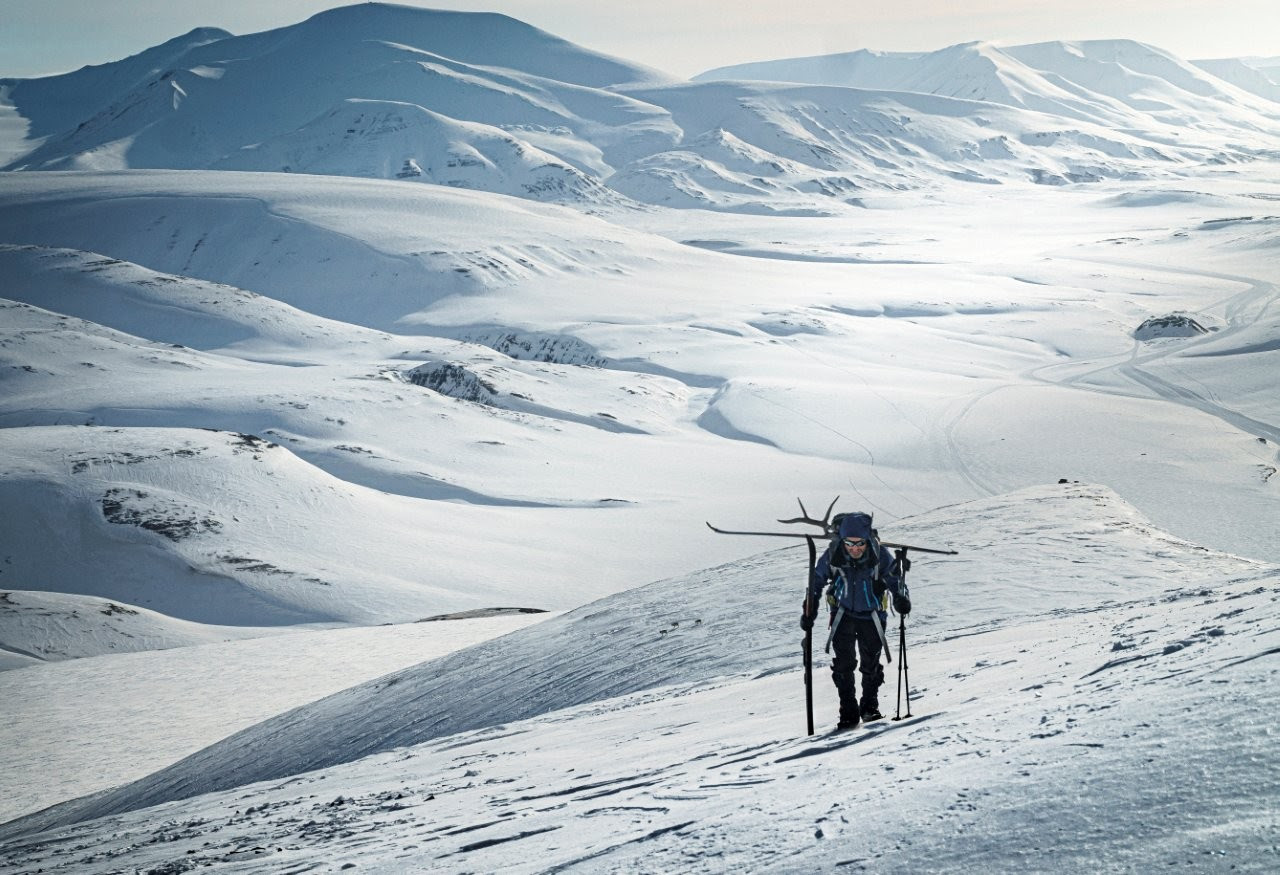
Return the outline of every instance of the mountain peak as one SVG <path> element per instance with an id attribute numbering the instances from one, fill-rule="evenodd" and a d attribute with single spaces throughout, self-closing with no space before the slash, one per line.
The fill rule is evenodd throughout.
<path id="1" fill-rule="evenodd" d="M 374 40 L 406 45 L 470 64 L 516 69 L 555 80 L 593 87 L 640 81 L 665 80 L 672 78 L 650 68 L 591 51 L 512 17 L 500 13 L 428 9 L 398 4 L 372 2 L 328 9 L 282 31 L 305 36 L 307 40 L 322 47 L 327 43 L 337 46 L 360 40 Z"/>

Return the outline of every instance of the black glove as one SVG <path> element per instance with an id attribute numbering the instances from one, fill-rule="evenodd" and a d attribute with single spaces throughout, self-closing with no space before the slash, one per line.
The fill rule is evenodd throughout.
<path id="1" fill-rule="evenodd" d="M 906 554 L 906 550 L 901 550 L 894 554 L 899 568 L 900 573 L 904 573 L 910 570 L 912 563 Z"/>
<path id="2" fill-rule="evenodd" d="M 893 603 L 894 610 L 900 615 L 904 616 L 909 615 L 911 608 L 911 601 L 907 596 L 894 594 Z"/>
<path id="3" fill-rule="evenodd" d="M 814 617 L 802 612 L 800 623 L 800 625 L 803 631 L 810 632 L 814 624 Z"/>

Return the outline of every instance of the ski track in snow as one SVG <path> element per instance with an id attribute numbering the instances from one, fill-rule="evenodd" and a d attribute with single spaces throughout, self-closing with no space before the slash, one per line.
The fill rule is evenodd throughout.
<path id="1" fill-rule="evenodd" d="M 365 3 L 263 35 L 199 30 L 120 62 L 2 86 L 0 213 L 0 730 L 0 873 L 235 872 L 1019 872 L 1280 871 L 1280 761 L 1275 753 L 1280 615 L 1278 363 L 1280 93 L 1262 72 L 1234 62 L 1187 63 L 1153 46 L 1117 40 L 793 59 L 718 71 L 786 81 L 683 81 L 575 46 L 509 18 Z M 910 716 L 828 734 L 837 709 L 824 655 L 814 654 L 817 736 L 805 737 L 797 640 L 803 550 L 707 533 L 702 521 L 754 531 L 839 493 L 837 510 L 872 509 L 885 539 L 959 549 L 947 558 L 920 555 L 910 575 Z M 897 661 L 888 665 L 881 710 L 894 715 Z"/>
<path id="2" fill-rule="evenodd" d="M 1195 344 L 1149 350 L 1139 341 L 1135 341 L 1128 360 L 1091 371 L 1075 374 L 1058 384 L 1086 390 L 1099 388 L 1086 382 L 1087 378 L 1098 378 L 1110 372 L 1117 372 L 1162 399 L 1191 407 L 1221 419 L 1231 425 L 1257 437 L 1280 443 L 1280 423 L 1259 421 L 1223 405 L 1212 389 L 1202 384 L 1197 387 L 1183 385 L 1151 373 L 1149 366 L 1164 363 L 1174 356 L 1195 356 Z M 1210 303 L 1202 309 L 1206 312 L 1223 311 L 1228 326 L 1204 339 L 1220 344 L 1222 340 L 1260 323 L 1280 298 L 1280 286 L 1264 279 L 1183 268 L 1179 272 L 1184 276 L 1233 281 L 1248 285 L 1247 289 L 1222 301 Z M 1038 369 L 1031 376 L 1049 381 L 1045 373 L 1047 369 Z M 1183 381 L 1197 382 L 1192 375 L 1178 374 Z M 1165 266 L 1145 265 L 1154 270 L 1168 270 Z M 1101 391 L 1121 391 L 1117 388 L 1104 387 Z"/>

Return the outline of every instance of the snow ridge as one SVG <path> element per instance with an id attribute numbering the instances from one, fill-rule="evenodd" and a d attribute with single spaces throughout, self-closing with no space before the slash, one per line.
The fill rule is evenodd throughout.
<path id="1" fill-rule="evenodd" d="M 238 38 L 202 31 L 99 70 L 37 80 L 14 80 L 8 91 L 18 116 L 30 120 L 25 138 L 4 144 L 8 170 L 206 168 L 287 171 L 427 182 L 595 207 L 629 202 L 758 214 L 838 214 L 857 207 L 865 190 L 932 189 L 947 179 L 992 184 L 1026 180 L 1050 184 L 1171 175 L 1205 163 L 1242 163 L 1277 155 L 1280 107 L 1275 86 L 1256 68 L 1213 62 L 1190 64 L 1155 47 L 1125 40 L 1045 43 L 1005 48 L 976 41 L 926 53 L 855 53 L 750 64 L 710 71 L 686 82 L 581 48 L 505 16 L 366 4 L 326 11 L 294 26 Z"/>

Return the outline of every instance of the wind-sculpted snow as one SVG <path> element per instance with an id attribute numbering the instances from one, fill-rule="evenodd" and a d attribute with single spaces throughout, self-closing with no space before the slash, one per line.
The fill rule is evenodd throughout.
<path id="1" fill-rule="evenodd" d="M 405 338 L 358 330 L 344 333 L 331 323 L 233 288 L 155 274 L 133 265 L 70 251 L 12 247 L 0 256 L 12 274 L 14 291 L 34 300 L 203 347 L 247 337 L 213 352 L 142 338 L 23 303 L 0 303 L 8 331 L 0 343 L 0 372 L 5 384 L 0 420 L 14 464 L 0 473 L 4 512 L 24 519 L 5 527 L 3 542 L 14 589 L 79 590 L 191 620 L 259 626 L 304 622 L 393 622 L 523 600 L 528 585 L 542 592 L 537 607 L 567 607 L 575 592 L 598 596 L 598 587 L 622 588 L 626 577 L 593 578 L 597 563 L 586 549 L 614 524 L 564 520 L 569 541 L 489 546 L 508 509 L 617 508 L 634 504 L 634 495 L 591 462 L 619 434 L 670 435 L 689 404 L 689 390 L 667 376 L 507 357 L 489 347 L 440 338 Z M 412 385 L 412 374 L 429 360 L 460 373 L 487 373 L 495 390 L 487 405 L 457 399 L 443 382 Z M 565 441 L 601 448 L 546 470 L 544 446 Z M 600 482 L 597 494 L 562 489 L 559 478 L 576 465 Z M 546 337 L 543 357 L 589 349 L 585 344 Z M 479 585 L 498 569 L 518 569 L 507 585 Z M 55 534 L 70 526 L 83 539 L 54 548 Z M 224 436 L 207 445 L 193 428 L 219 428 Z M 263 448 L 264 464 L 245 466 L 247 448 Z M 366 545 L 354 554 L 342 545 L 351 537 Z M 338 593 L 349 585 L 362 587 L 359 599 Z M 450 501 L 488 510 L 476 515 Z"/>
<path id="2" fill-rule="evenodd" d="M 155 611 L 132 607 L 109 599 L 52 592 L 0 590 L 0 670 L 112 653 L 126 653 L 191 646 L 267 633 L 274 630 L 217 626 L 180 620 Z"/>
<path id="3" fill-rule="evenodd" d="M 305 853 L 328 847 L 342 829 L 382 814 L 415 810 L 370 830 L 371 851 L 406 830 L 426 830 L 425 853 L 477 862 L 481 851 L 610 813 L 610 837 L 592 828 L 538 866 L 600 856 L 624 862 L 634 846 L 617 838 L 647 823 L 652 836 L 693 829 L 716 849 L 751 839 L 751 852 L 776 860 L 829 855 L 851 828 L 823 815 L 830 804 L 821 791 L 828 779 L 855 796 L 894 801 L 905 819 L 979 811 L 1011 819 L 1029 793 L 1050 793 L 1066 757 L 1098 772 L 1081 804 L 1102 810 L 1177 795 L 1180 815 L 1162 826 L 1166 840 L 1194 835 L 1194 823 L 1211 812 L 1237 854 L 1257 828 L 1247 813 L 1257 781 L 1233 772 L 1232 781 L 1182 796 L 1176 778 L 1189 764 L 1227 768 L 1258 739 L 1257 719 L 1233 720 L 1207 733 L 1185 715 L 1209 706 L 1212 680 L 1236 679 L 1242 700 L 1265 710 L 1273 644 L 1275 568 L 1206 550 L 1156 531 L 1104 488 L 1070 484 L 1044 487 L 927 514 L 884 535 L 960 548 L 957 558 L 918 558 L 909 576 L 916 607 L 910 620 L 915 719 L 898 726 L 890 722 L 833 738 L 803 739 L 795 617 L 804 574 L 803 550 L 787 549 L 624 593 L 439 661 L 403 670 L 270 720 L 135 784 L 12 822 L 3 831 L 5 838 L 61 827 L 6 846 L 9 865 L 27 865 L 95 827 L 84 821 L 112 813 L 110 829 L 150 829 L 129 810 L 209 793 L 184 805 L 170 832 L 179 849 L 207 840 L 208 806 L 251 804 L 255 818 L 217 814 L 236 835 L 274 833 L 262 852 L 289 843 Z M 911 830 L 909 843 L 888 826 L 884 846 L 860 851 L 904 872 L 937 857 L 936 832 Z M 1160 855 L 1161 842 L 1135 842 L 1129 824 L 1107 831 L 1096 824 L 1083 859 Z M 835 843 L 813 843 L 814 829 L 757 832 L 784 805 Z M 1030 852 L 1027 844 L 978 843 L 965 859 L 1015 859 Z M 1177 746 L 1178 764 L 1141 764 L 1125 748 L 1158 744 Z M 307 800 L 327 812 L 294 838 L 283 816 Z M 1101 775 L 1154 767 L 1161 779 L 1141 790 Z M 664 870 L 678 847 L 658 840 L 642 871 Z M 872 787 L 844 786 L 844 774 L 873 768 L 882 776 Z M 1022 826 L 1046 841 L 1059 834 L 1052 818 L 1035 818 Z M 820 720 L 833 708 L 824 672 L 818 672 Z M 484 818 L 479 806 L 520 812 L 520 820 Z M 571 761 L 558 754 L 562 732 L 578 738 Z M 487 868 L 509 862 L 506 849 L 483 856 Z M 1013 805 L 1015 774 L 1047 780 L 1019 783 L 1023 797 Z M 97 847 L 113 859 L 146 851 Z M 453 800 L 446 816 L 438 799 Z"/>
<path id="4" fill-rule="evenodd" d="M 614 432 L 641 434 L 654 427 L 643 419 L 644 428 L 626 424 L 627 416 L 601 411 L 575 412 L 575 399 L 563 392 L 564 370 L 540 369 L 545 376 L 495 365 L 478 371 L 457 363 L 437 360 L 424 363 L 404 372 L 404 378 L 415 385 L 449 397 L 486 406 L 567 422 L 572 422 Z M 599 385 L 611 391 L 629 393 L 641 401 L 636 407 L 647 407 L 649 412 L 659 414 L 684 396 L 679 388 L 660 378 L 636 375 L 599 373 L 584 378 L 574 377 L 574 383 Z"/>
<path id="5" fill-rule="evenodd" d="M 0 253 L 6 287 L 33 305 L 7 308 L 0 423 L 13 426 L 76 425 L 213 429 L 262 436 L 334 478 L 396 497 L 431 502 L 430 518 L 466 528 L 464 543 L 480 544 L 523 515 L 548 577 L 592 597 L 650 580 L 654 560 L 667 572 L 735 553 L 733 545 L 687 539 L 687 501 L 707 510 L 751 508 L 767 518 L 797 491 L 844 491 L 846 478 L 890 515 L 1082 471 L 1114 485 L 1181 534 L 1212 527 L 1215 545 L 1258 556 L 1274 548 L 1247 525 L 1273 499 L 1256 485 L 1274 460 L 1271 438 L 1269 285 L 1244 293 L 1275 228 L 1260 186 L 1221 187 L 1212 179 L 1060 193 L 1050 206 L 1026 188 L 981 204 L 930 202 L 926 210 L 868 208 L 860 221 L 786 220 L 671 214 L 617 215 L 701 244 L 687 246 L 558 207 L 487 194 L 381 181 L 265 174 L 132 172 L 124 174 L 10 174 L 0 177 L 0 225 L 15 242 Z M 1165 342 L 1144 350 L 1139 372 L 1124 366 L 1142 321 L 1180 310 L 1218 328 L 1216 349 L 1250 354 L 1187 359 Z M 410 384 L 407 373 L 426 362 L 449 363 L 498 387 L 498 405 L 481 405 Z M 1169 478 L 1141 466 L 1169 442 L 1172 457 L 1210 459 Z M 1233 498 L 1208 522 L 1175 496 L 1187 489 Z M 1076 256 L 1169 264 L 1168 272 L 1073 261 Z M 295 564 L 272 547 L 239 555 L 280 569 Z M 1124 428 L 1078 434 L 1078 423 L 1099 416 Z M 228 229 L 249 204 L 269 222 Z M 1220 418 L 1249 431 L 1240 441 L 1218 434 Z M 1179 380 L 1189 361 L 1212 394 Z M 609 544 L 606 574 L 592 556 L 601 537 Z M 354 326 L 360 323 L 412 330 L 417 338 Z M 448 565 L 414 575 L 453 579 Z M 453 513 L 454 503 L 500 514 Z M 568 607 L 560 593 L 542 606 Z"/>
<path id="6" fill-rule="evenodd" d="M 402 333 L 421 333 L 419 312 L 453 293 L 476 293 L 555 275 L 591 273 L 615 275 L 681 249 L 674 244 L 560 207 L 441 186 L 411 186 L 391 181 L 231 172 L 175 174 L 5 174 L 0 177 L 0 233 L 6 242 L 79 249 L 138 264 L 155 271 L 202 279 L 269 296 L 316 316 Z"/>
<path id="7" fill-rule="evenodd" d="M 260 630 L 188 624 L 111 601 L 66 595 L 0 590 L 0 622 L 6 644 L 31 653 L 22 664 L 43 670 L 0 672 L 0 695 L 6 703 L 6 720 L 0 723 L 0 745 L 6 752 L 6 769 L 0 773 L 0 823 L 54 803 L 131 781 L 268 717 L 348 687 L 525 626 L 546 616 L 524 610 L 488 611 L 474 618 L 353 628 Z M 8 668 L 14 652 L 0 651 L 0 665 Z M 40 781 L 23 780 L 23 774 L 41 774 Z M 60 662 L 55 666 L 40 666 L 41 659 Z M 69 732 L 80 737 L 70 744 Z"/>
<path id="8" fill-rule="evenodd" d="M 371 343 L 386 335 L 307 314 L 269 298 L 231 286 L 153 271 L 132 263 L 94 253 L 55 247 L 0 244 L 0 268 L 5 298 L 74 317 L 154 341 L 205 350 L 236 347 L 247 355 L 331 344 L 338 347 Z"/>
<path id="9" fill-rule="evenodd" d="M 25 508 L 0 534 L 7 580 L 21 581 L 22 589 L 70 592 L 112 600 L 192 622 L 258 627 L 316 623 L 406 622 L 449 611 L 523 603 L 528 587 L 515 579 L 481 584 L 489 572 L 471 559 L 482 552 L 500 558 L 507 550 L 441 527 L 444 510 L 419 506 L 340 481 L 302 462 L 285 448 L 252 435 L 178 429 L 54 427 L 0 429 L 7 467 L 0 481 L 0 501 L 6 509 Z M 537 557 L 521 553 L 530 578 L 548 573 Z"/>

